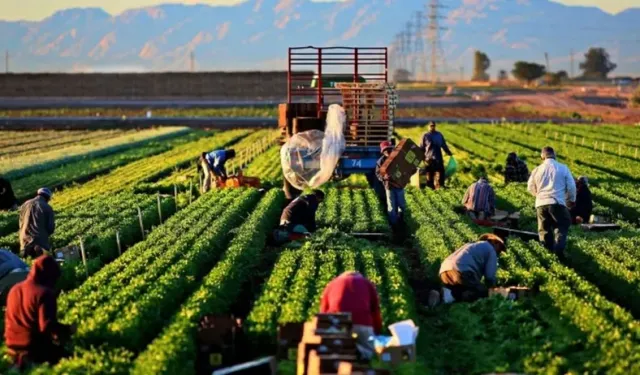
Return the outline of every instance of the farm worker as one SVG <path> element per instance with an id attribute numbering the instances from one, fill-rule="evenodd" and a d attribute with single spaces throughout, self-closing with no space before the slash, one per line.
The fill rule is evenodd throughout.
<path id="1" fill-rule="evenodd" d="M 7 296 L 11 287 L 17 283 L 25 280 L 29 271 L 29 267 L 20 258 L 10 251 L 4 249 L 0 249 L 0 306 L 4 306 L 6 301 Z"/>
<path id="2" fill-rule="evenodd" d="M 495 194 L 494 190 L 488 181 L 486 177 L 482 176 L 479 180 L 475 182 L 467 189 L 462 201 L 462 203 L 469 217 L 474 220 L 486 220 L 495 214 Z"/>
<path id="3" fill-rule="evenodd" d="M 544 242 L 545 247 L 560 257 L 564 256 L 568 231 L 571 224 L 571 216 L 567 204 L 573 204 L 576 200 L 576 185 L 571 173 L 567 166 L 556 161 L 556 155 L 554 149 L 548 146 L 542 149 L 541 156 L 543 163 L 533 170 L 528 182 L 528 191 L 536 197 L 535 204 L 538 222 L 538 229 L 540 240 Z"/>
<path id="4" fill-rule="evenodd" d="M 227 175 L 225 167 L 225 163 L 229 160 L 235 157 L 235 149 L 230 149 L 228 150 L 216 150 L 209 153 L 202 153 L 200 160 L 200 164 L 204 174 L 202 192 L 205 193 L 210 191 L 212 179 L 217 178 L 223 181 L 227 180 Z"/>
<path id="5" fill-rule="evenodd" d="M 393 148 L 392 143 L 388 141 L 380 142 L 380 150 L 382 155 L 377 162 L 375 172 L 378 179 L 383 185 L 385 189 L 388 217 L 391 225 L 395 226 L 401 218 L 400 212 L 404 213 L 406 211 L 405 188 L 392 181 L 388 175 L 381 175 L 381 168 L 382 166 L 390 155 Z"/>
<path id="6" fill-rule="evenodd" d="M 576 182 L 576 189 L 577 191 L 575 204 L 570 209 L 571 218 L 573 223 L 581 224 L 581 223 L 589 221 L 593 210 L 593 205 L 591 193 L 589 188 L 588 179 L 584 176 L 580 176 Z"/>
<path id="7" fill-rule="evenodd" d="M 60 265 L 50 256 L 44 255 L 37 258 L 33 263 L 26 280 L 15 285 L 8 294 L 5 316 L 5 330 L 4 335 L 9 354 L 13 360 L 14 364 L 21 369 L 30 363 L 47 363 L 54 364 L 67 355 L 61 344 L 69 338 L 75 331 L 75 327 L 59 323 L 57 317 L 57 293 L 55 289 L 55 285 L 61 274 Z"/>
<path id="8" fill-rule="evenodd" d="M 42 254 L 42 250 L 50 251 L 49 237 L 54 233 L 55 228 L 54 213 L 52 208 L 48 203 L 52 196 L 52 192 L 46 187 L 38 190 L 35 198 L 27 201 L 21 206 L 19 219 L 20 227 L 20 231 L 19 235 L 20 241 L 20 253 L 22 257 L 30 257 L 35 258 Z"/>
<path id="9" fill-rule="evenodd" d="M 440 302 L 449 303 L 457 301 L 471 302 L 488 296 L 488 288 L 495 286 L 499 254 L 506 250 L 505 242 L 495 234 L 482 234 L 477 242 L 466 244 L 447 257 L 441 265 L 439 272 L 440 279 L 443 285 L 442 295 L 437 291 L 431 291 L 429 295 L 429 306 L 435 306 Z M 484 276 L 484 284 L 481 282 Z"/>
<path id="10" fill-rule="evenodd" d="M 321 299 L 320 310 L 321 313 L 351 313 L 353 328 L 353 332 L 357 334 L 357 346 L 362 355 L 367 358 L 371 358 L 374 353 L 374 348 L 369 339 L 372 335 L 380 334 L 382 330 L 382 320 L 378 293 L 374 284 L 360 273 L 352 271 L 347 271 L 332 280 L 325 288 Z"/>
<path id="11" fill-rule="evenodd" d="M 529 177 L 529 173 L 528 168 L 525 162 L 520 159 L 515 152 L 508 153 L 505 169 L 504 180 L 505 184 L 512 182 L 527 182 Z"/>
<path id="12" fill-rule="evenodd" d="M 320 190 L 314 190 L 312 194 L 299 196 L 286 206 L 282 213 L 280 221 L 280 227 L 290 233 L 296 233 L 300 234 L 314 232 L 316 229 L 316 212 L 320 204 L 324 200 L 325 194 Z"/>
<path id="13" fill-rule="evenodd" d="M 427 186 L 433 189 L 439 189 L 440 187 L 444 187 L 445 177 L 445 173 L 444 162 L 442 153 L 443 149 L 447 155 L 452 156 L 452 154 L 448 147 L 444 137 L 441 133 L 436 130 L 436 123 L 431 121 L 429 125 L 429 131 L 424 134 L 422 138 L 421 147 L 425 153 L 425 160 L 427 165 L 426 169 L 427 175 Z"/>
<path id="14" fill-rule="evenodd" d="M 11 185 L 9 181 L 2 177 L 0 177 L 0 211 L 5 210 L 15 210 L 17 207 L 17 200 L 14 193 Z"/>

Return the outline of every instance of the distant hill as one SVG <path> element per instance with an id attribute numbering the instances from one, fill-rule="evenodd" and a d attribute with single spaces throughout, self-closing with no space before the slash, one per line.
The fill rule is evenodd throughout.
<path id="1" fill-rule="evenodd" d="M 171 4 L 148 8 L 129 10 L 117 15 L 111 15 L 98 8 L 69 9 L 58 12 L 38 22 L 14 22 L 0 21 L 0 50 L 10 50 L 12 71 L 111 71 L 188 70 L 191 50 L 195 53 L 198 70 L 272 70 L 285 68 L 287 47 L 297 45 L 334 45 L 377 46 L 389 45 L 411 17 L 425 2 L 416 0 L 350 0 L 343 2 L 312 2 L 308 0 L 249 0 L 236 6 L 179 5 Z M 470 75 L 473 50 L 479 49 L 487 53 L 492 61 L 490 72 L 494 78 L 499 69 L 511 70 L 514 60 L 523 59 L 544 63 L 544 52 L 549 52 L 552 70 L 569 70 L 570 50 L 575 50 L 576 72 L 583 53 L 590 46 L 606 47 L 619 68 L 612 74 L 640 74 L 640 9 L 630 9 L 613 16 L 596 8 L 567 6 L 547 0 L 448 0 L 442 12 L 443 39 L 442 46 L 449 73 L 457 75 L 461 66 Z"/>

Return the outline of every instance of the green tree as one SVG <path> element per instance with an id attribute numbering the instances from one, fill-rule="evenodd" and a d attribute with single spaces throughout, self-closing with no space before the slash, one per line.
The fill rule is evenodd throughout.
<path id="1" fill-rule="evenodd" d="M 488 56 L 484 53 L 480 51 L 476 51 L 474 57 L 474 68 L 472 80 L 475 81 L 489 81 L 489 76 L 486 72 L 490 66 L 491 62 Z"/>
<path id="2" fill-rule="evenodd" d="M 517 79 L 521 81 L 526 81 L 528 85 L 533 81 L 541 77 L 545 74 L 546 70 L 544 66 L 539 64 L 521 61 L 516 62 L 512 71 L 512 75 Z"/>
<path id="3" fill-rule="evenodd" d="M 615 63 L 611 62 L 609 55 L 604 48 L 590 48 L 588 52 L 585 55 L 585 61 L 580 64 L 580 69 L 583 70 L 583 77 L 589 79 L 606 79 L 608 74 L 618 66 Z"/>
<path id="4" fill-rule="evenodd" d="M 552 86 L 556 86 L 560 85 L 563 81 L 568 79 L 568 75 L 566 71 L 558 71 L 560 72 L 552 73 L 546 73 L 544 76 L 545 83 Z"/>

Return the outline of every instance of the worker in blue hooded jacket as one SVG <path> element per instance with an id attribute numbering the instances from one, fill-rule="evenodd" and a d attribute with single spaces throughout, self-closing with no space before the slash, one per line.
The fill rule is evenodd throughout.
<path id="1" fill-rule="evenodd" d="M 202 192 L 205 193 L 211 189 L 211 182 L 213 178 L 221 179 L 223 181 L 227 180 L 227 175 L 225 167 L 225 163 L 229 160 L 235 157 L 235 149 L 230 149 L 228 150 L 217 150 L 207 153 L 202 153 L 200 160 L 200 165 L 204 173 Z"/>

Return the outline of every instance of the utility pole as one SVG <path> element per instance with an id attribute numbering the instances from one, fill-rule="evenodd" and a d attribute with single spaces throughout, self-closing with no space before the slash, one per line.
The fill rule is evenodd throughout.
<path id="1" fill-rule="evenodd" d="M 575 50 L 571 49 L 570 54 L 570 77 L 572 80 L 575 76 L 574 65 L 574 51 Z"/>
<path id="2" fill-rule="evenodd" d="M 464 66 L 460 66 L 460 81 L 464 81 Z"/>
<path id="3" fill-rule="evenodd" d="M 8 74 L 9 72 L 9 65 L 10 57 L 9 52 L 7 49 L 5 52 L 5 73 Z"/>
<path id="4" fill-rule="evenodd" d="M 399 33 L 399 44 L 398 49 L 399 51 L 398 56 L 399 66 L 401 69 L 408 70 L 405 63 L 406 63 L 405 57 L 406 55 L 406 42 L 405 44 L 406 37 L 404 32 L 400 32 L 402 33 Z"/>
<path id="5" fill-rule="evenodd" d="M 545 57 L 546 67 L 547 73 L 550 73 L 551 71 L 550 69 L 549 56 L 547 52 L 544 53 Z"/>
<path id="6" fill-rule="evenodd" d="M 438 58 L 440 57 L 444 61 L 441 45 L 440 31 L 446 29 L 439 26 L 439 19 L 443 18 L 439 15 L 439 9 L 442 8 L 438 0 L 430 0 L 429 5 L 428 3 L 429 13 L 428 38 L 430 42 L 431 66 L 431 80 L 434 85 L 439 80 L 438 71 Z"/>
<path id="7" fill-rule="evenodd" d="M 414 79 L 417 81 L 421 79 L 425 79 L 424 75 L 426 74 L 426 60 L 424 54 L 424 29 L 422 21 L 423 21 L 424 13 L 420 11 L 416 12 L 415 30 L 414 53 L 413 63 Z"/>
<path id="8" fill-rule="evenodd" d="M 194 51 L 191 51 L 190 54 L 190 71 L 193 72 L 195 71 L 195 55 Z"/>
<path id="9" fill-rule="evenodd" d="M 413 71 L 414 59 L 415 57 L 412 51 L 413 24 L 410 20 L 406 25 L 405 31 L 406 65 L 406 69 L 413 75 L 416 73 Z"/>

